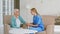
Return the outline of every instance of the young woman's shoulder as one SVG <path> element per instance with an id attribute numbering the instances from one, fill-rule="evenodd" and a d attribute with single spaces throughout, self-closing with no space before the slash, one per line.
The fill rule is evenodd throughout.
<path id="1" fill-rule="evenodd" d="M 39 15 L 37 15 L 38 18 L 43 18 Z"/>

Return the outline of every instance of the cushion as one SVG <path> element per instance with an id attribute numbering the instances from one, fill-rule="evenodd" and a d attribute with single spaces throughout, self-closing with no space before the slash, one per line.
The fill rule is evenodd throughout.
<path id="1" fill-rule="evenodd" d="M 9 15 L 5 15 L 3 20 L 4 24 L 10 24 L 11 22 L 11 16 Z"/>
<path id="2" fill-rule="evenodd" d="M 52 25 L 56 22 L 55 21 L 56 16 L 52 16 L 46 15 L 42 15 L 42 19 L 45 27 L 48 25 Z"/>

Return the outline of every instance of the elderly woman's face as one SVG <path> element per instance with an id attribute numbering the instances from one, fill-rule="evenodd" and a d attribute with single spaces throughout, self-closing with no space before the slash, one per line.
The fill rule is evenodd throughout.
<path id="1" fill-rule="evenodd" d="M 19 16 L 19 10 L 15 10 L 14 14 L 17 16 Z"/>

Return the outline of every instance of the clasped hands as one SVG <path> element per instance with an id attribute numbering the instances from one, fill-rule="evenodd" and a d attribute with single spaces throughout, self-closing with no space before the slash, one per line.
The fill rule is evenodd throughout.
<path id="1" fill-rule="evenodd" d="M 31 26 L 38 26 L 38 24 L 36 25 L 31 24 L 33 23 L 26 23 L 26 25 L 30 27 Z"/>
<path id="2" fill-rule="evenodd" d="M 28 26 L 32 26 L 34 24 L 28 23 L 25 24 Z"/>

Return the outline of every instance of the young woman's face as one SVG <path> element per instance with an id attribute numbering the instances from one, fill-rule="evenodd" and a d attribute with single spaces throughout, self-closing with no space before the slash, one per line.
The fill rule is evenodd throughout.
<path id="1" fill-rule="evenodd" d="M 34 15 L 35 15 L 35 12 L 31 10 L 31 14 Z"/>

